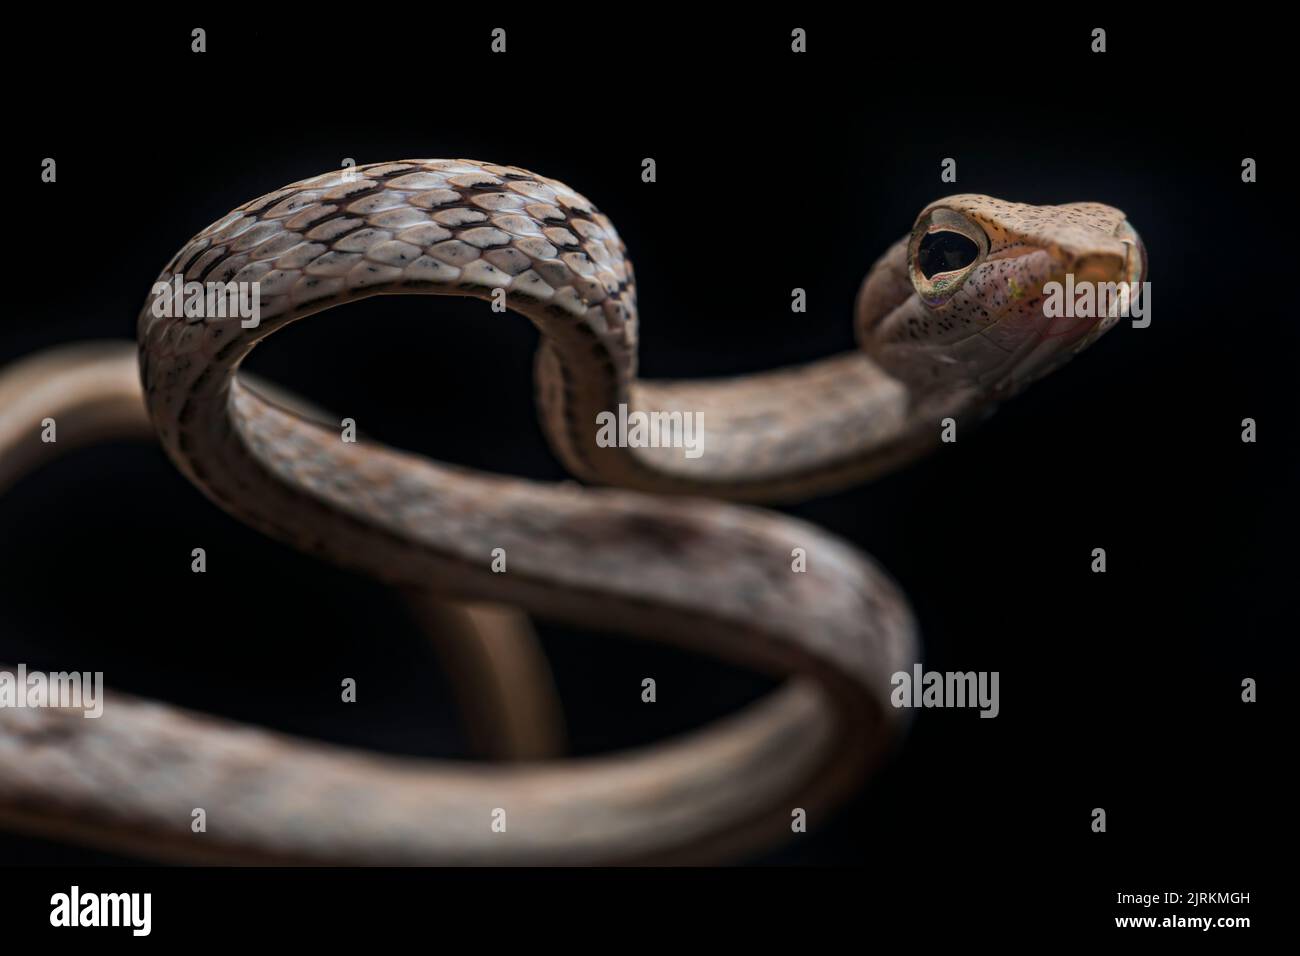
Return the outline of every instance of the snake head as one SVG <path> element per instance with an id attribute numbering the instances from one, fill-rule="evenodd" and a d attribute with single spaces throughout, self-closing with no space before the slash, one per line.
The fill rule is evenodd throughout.
<path id="1" fill-rule="evenodd" d="M 1058 206 L 1032 206 L 969 194 L 940 199 L 922 210 L 906 244 L 905 265 L 900 250 L 897 265 L 906 272 L 913 294 L 889 313 L 866 321 L 861 313 L 869 288 L 860 299 L 860 327 L 866 329 L 863 344 L 888 372 L 904 380 L 917 395 L 975 391 L 999 400 L 1062 364 L 1097 339 L 1126 313 L 1137 315 L 1144 307 L 1139 293 L 1146 268 L 1146 253 L 1140 239 L 1121 211 L 1099 203 L 1075 203 Z"/>

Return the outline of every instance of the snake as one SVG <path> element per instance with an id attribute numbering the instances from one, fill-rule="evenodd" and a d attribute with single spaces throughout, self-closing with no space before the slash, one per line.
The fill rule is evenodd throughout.
<path id="1" fill-rule="evenodd" d="M 804 500 L 872 479 L 938 447 L 945 425 L 981 420 L 1005 400 L 1095 342 L 1120 316 L 1050 317 L 1043 306 L 1050 282 L 1135 282 L 1146 276 L 1146 249 L 1121 210 L 1093 201 L 1041 207 L 966 193 L 932 201 L 866 273 L 852 310 L 858 349 L 796 366 L 719 379 L 643 380 L 637 373 L 639 318 L 634 271 L 613 222 L 578 191 L 525 169 L 471 160 L 402 160 L 328 172 L 268 193 L 224 215 L 185 244 L 161 272 L 137 319 L 137 342 L 70 345 L 19 361 L 0 375 L 0 488 L 67 448 L 117 435 L 153 436 L 173 464 L 214 504 L 275 539 L 398 588 L 446 625 L 458 607 L 462 647 L 477 648 L 472 681 L 499 688 L 485 710 L 514 714 L 501 749 L 520 759 L 486 762 L 401 758 L 307 740 L 112 691 L 98 721 L 64 709 L 0 709 L 0 825 L 172 861 L 282 864 L 584 865 L 709 863 L 742 858 L 790 838 L 795 813 L 822 820 L 899 744 L 909 713 L 890 704 L 891 676 L 919 659 L 917 627 L 903 592 L 871 558 L 817 526 L 760 506 Z M 344 440 L 339 420 L 239 369 L 257 342 L 290 324 L 355 299 L 392 294 L 470 295 L 527 318 L 540 333 L 533 371 L 538 418 L 551 448 L 575 481 L 544 483 L 443 464 L 370 440 Z M 779 688 L 724 719 L 653 745 L 591 756 L 558 758 L 549 739 L 526 740 L 528 725 L 547 726 L 546 672 L 517 623 L 534 617 L 679 645 L 781 678 Z M 699 413 L 703 440 L 696 456 L 679 444 L 600 441 L 599 416 L 621 407 L 666 416 Z M 176 282 L 257 283 L 261 306 L 257 322 L 165 308 Z M 740 229 L 767 231 L 779 250 L 779 221 L 743 222 L 719 207 L 683 236 L 693 266 Z M 61 448 L 39 442 L 40 422 L 57 419 Z M 190 828 L 195 807 L 207 812 L 206 832 Z"/>

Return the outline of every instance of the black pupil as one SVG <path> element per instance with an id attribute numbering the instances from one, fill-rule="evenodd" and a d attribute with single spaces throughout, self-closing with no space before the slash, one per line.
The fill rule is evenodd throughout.
<path id="1" fill-rule="evenodd" d="M 959 233 L 951 231 L 937 231 L 926 234 L 920 242 L 918 253 L 918 263 L 923 274 L 928 279 L 937 274 L 956 271 L 966 267 L 975 261 L 979 253 L 978 246 L 969 238 Z"/>

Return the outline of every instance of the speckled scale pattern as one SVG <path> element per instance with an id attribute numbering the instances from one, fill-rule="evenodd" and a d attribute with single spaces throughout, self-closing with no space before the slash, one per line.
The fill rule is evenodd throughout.
<path id="1" fill-rule="evenodd" d="M 158 278 L 169 283 L 179 273 L 186 281 L 259 282 L 263 322 L 302 315 L 361 296 L 393 292 L 433 292 L 490 298 L 494 289 L 504 289 L 511 308 L 539 321 L 583 323 L 617 355 L 631 355 L 634 349 L 636 313 L 633 274 L 615 227 L 591 202 L 562 183 L 513 167 L 466 160 L 411 160 L 336 171 L 301 181 L 253 200 L 213 223 L 182 248 Z M 147 305 L 141 316 L 140 341 L 155 355 L 221 348 L 242 333 L 236 321 L 213 319 L 187 330 L 155 319 Z"/>

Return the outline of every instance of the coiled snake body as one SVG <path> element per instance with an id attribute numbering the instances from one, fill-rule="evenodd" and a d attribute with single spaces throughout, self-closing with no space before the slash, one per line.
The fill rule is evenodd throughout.
<path id="1" fill-rule="evenodd" d="M 782 515 L 716 501 L 789 501 L 863 480 L 933 447 L 943 419 L 974 416 L 1088 345 L 1116 318 L 1062 321 L 1043 317 L 1042 286 L 1073 272 L 1077 281 L 1133 281 L 1144 272 L 1144 251 L 1120 211 L 1094 203 L 1035 208 L 966 194 L 934 202 L 867 275 L 856 304 L 860 352 L 770 373 L 716 381 L 648 382 L 636 378 L 637 314 L 633 273 L 612 223 L 571 188 L 520 169 L 467 161 L 415 160 L 322 175 L 260 197 L 211 225 L 177 253 L 158 279 L 260 283 L 261 321 L 160 315 L 152 293 L 138 320 L 138 368 L 121 346 L 78 346 L 29 359 L 0 375 L 0 487 L 56 449 L 39 442 L 39 421 L 56 417 L 62 447 L 150 428 L 176 465 L 215 503 L 268 534 L 441 603 L 510 605 L 526 613 L 680 643 L 791 678 L 780 691 L 715 726 L 636 752 L 575 760 L 480 765 L 395 759 L 306 742 L 116 695 L 98 721 L 55 710 L 0 710 L 0 822 L 173 859 L 254 862 L 457 863 L 697 862 L 732 857 L 787 834 L 793 807 L 815 814 L 850 791 L 896 735 L 901 714 L 889 705 L 890 676 L 916 659 L 914 628 L 902 595 L 867 558 L 821 530 Z M 338 425 L 236 372 L 259 339 L 323 309 L 372 294 L 427 293 L 492 297 L 495 289 L 542 332 L 535 373 L 542 421 L 553 448 L 574 475 L 615 489 L 540 484 L 453 468 L 369 442 L 341 442 Z M 596 417 L 619 407 L 703 414 L 703 453 L 692 459 L 678 447 L 602 447 Z M 480 608 L 469 627 L 502 691 L 499 707 L 542 714 L 546 705 L 523 689 L 535 675 L 526 639 L 495 634 Z M 190 833 L 191 808 L 207 809 L 208 833 Z M 489 554 L 499 547 L 509 556 L 508 573 L 492 573 Z M 791 571 L 794 548 L 810 556 L 805 574 Z M 504 833 L 490 827 L 498 808 L 509 822 Z"/>

